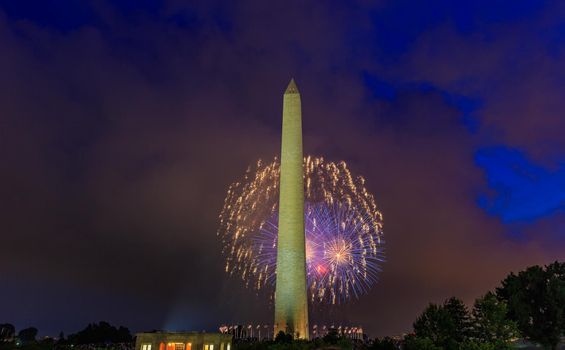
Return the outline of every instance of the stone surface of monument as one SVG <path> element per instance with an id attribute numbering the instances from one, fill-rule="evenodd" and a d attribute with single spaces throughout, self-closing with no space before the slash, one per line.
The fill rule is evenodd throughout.
<path id="1" fill-rule="evenodd" d="M 277 267 L 275 301 L 275 336 L 280 331 L 292 334 L 295 338 L 308 339 L 309 335 L 307 292 L 304 217 L 303 153 L 302 136 L 301 98 L 295 82 L 291 80 L 284 94 L 280 176 L 280 192 L 277 253 Z"/>

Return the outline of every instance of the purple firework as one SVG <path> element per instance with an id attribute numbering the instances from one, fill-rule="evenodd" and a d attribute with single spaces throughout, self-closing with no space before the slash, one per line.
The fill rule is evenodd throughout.
<path id="1" fill-rule="evenodd" d="M 364 186 L 365 180 L 361 177 L 353 178 L 345 162 L 327 162 L 322 158 L 306 157 L 304 161 L 306 258 L 309 294 L 311 302 L 326 302 L 338 304 L 366 293 L 376 281 L 384 258 L 382 216 L 376 205 L 374 198 Z M 258 289 L 267 288 L 273 290 L 276 270 L 278 193 L 280 169 L 277 159 L 270 163 L 257 162 L 256 167 L 248 169 L 242 181 L 235 182 L 229 188 L 220 217 L 220 226 L 218 233 L 223 243 L 223 252 L 226 258 L 225 271 L 231 275 L 238 274 L 247 285 Z"/>
<path id="2" fill-rule="evenodd" d="M 383 242 L 378 232 L 367 232 L 368 228 L 364 221 L 359 220 L 359 216 L 355 209 L 350 207 L 346 204 L 339 204 L 313 203 L 307 202 L 305 206 L 306 262 L 309 294 L 312 302 L 322 302 L 326 301 L 333 304 L 343 303 L 352 297 L 358 297 L 367 292 L 376 281 L 380 268 L 380 264 L 384 261 Z M 259 234 L 252 239 L 253 250 L 257 253 L 257 265 L 263 268 L 263 283 L 274 286 L 276 269 L 278 222 L 278 216 L 275 215 L 261 227 Z"/>

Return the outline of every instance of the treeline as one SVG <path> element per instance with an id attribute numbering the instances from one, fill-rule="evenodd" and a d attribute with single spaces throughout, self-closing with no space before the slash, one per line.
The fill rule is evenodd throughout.
<path id="1" fill-rule="evenodd" d="M 67 337 L 61 332 L 58 338 L 46 337 L 37 339 L 38 329 L 34 327 L 25 328 L 16 333 L 15 327 L 11 324 L 0 324 L 0 348 L 5 349 L 21 348 L 40 349 L 64 348 L 85 345 L 90 345 L 94 344 L 103 345 L 131 343 L 133 338 L 128 328 L 122 326 L 118 327 L 113 326 L 107 322 L 102 321 L 98 323 L 92 323 L 77 333 L 71 334 Z"/>
<path id="2" fill-rule="evenodd" d="M 557 349 L 561 339 L 565 334 L 565 263 L 556 262 L 544 267 L 534 266 L 515 274 L 511 272 L 494 292 L 488 292 L 482 297 L 476 300 L 470 312 L 458 298 L 450 298 L 440 305 L 430 304 L 413 324 L 414 334 L 404 338 L 404 349 L 409 350 L 503 350 L 513 348 L 512 343 L 521 338 L 539 344 L 547 349 Z"/>
<path id="3" fill-rule="evenodd" d="M 556 262 L 545 267 L 533 266 L 517 274 L 511 273 L 501 283 L 499 287 L 477 299 L 470 311 L 460 299 L 453 297 L 446 300 L 441 304 L 429 304 L 413 324 L 413 333 L 401 338 L 392 338 L 388 337 L 362 342 L 341 338 L 334 332 L 323 338 L 310 341 L 293 340 L 287 335 L 279 334 L 274 341 L 236 343 L 236 350 L 313 350 L 326 348 L 348 350 L 504 350 L 516 348 L 518 339 L 540 344 L 544 349 L 557 349 L 561 338 L 565 335 L 565 263 Z"/>

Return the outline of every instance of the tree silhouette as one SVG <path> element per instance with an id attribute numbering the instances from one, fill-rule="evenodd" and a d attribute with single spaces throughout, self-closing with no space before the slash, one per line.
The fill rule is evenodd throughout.
<path id="1" fill-rule="evenodd" d="M 0 324 L 0 343 L 12 342 L 14 340 L 15 334 L 15 328 L 12 324 L 6 323 L 4 324 Z"/>
<path id="2" fill-rule="evenodd" d="M 293 339 L 293 337 L 291 333 L 286 333 L 283 331 L 279 331 L 275 337 L 274 341 L 277 343 L 288 344 L 292 343 Z"/>
<path id="3" fill-rule="evenodd" d="M 517 274 L 511 273 L 502 282 L 502 286 L 497 289 L 497 295 L 500 300 L 506 301 L 508 308 L 508 314 L 511 319 L 517 322 L 518 327 L 524 336 L 541 344 L 546 348 L 557 349 L 560 338 L 565 333 L 565 263 L 554 262 L 544 268 L 537 266 L 533 266 Z"/>
<path id="4" fill-rule="evenodd" d="M 386 337 L 382 339 L 375 339 L 371 344 L 368 349 L 369 350 L 397 350 L 397 347 L 394 342 L 391 338 Z"/>
<path id="5" fill-rule="evenodd" d="M 38 331 L 38 329 L 34 327 L 31 327 L 20 330 L 18 334 L 18 338 L 22 343 L 23 344 L 29 344 L 35 342 Z"/>
<path id="6" fill-rule="evenodd" d="M 472 313 L 472 335 L 475 340 L 481 343 L 497 344 L 497 349 L 507 348 L 512 338 L 517 336 L 519 332 L 515 321 L 508 319 L 508 309 L 505 300 L 499 300 L 493 292 L 489 292 L 475 301 Z"/>
<path id="7" fill-rule="evenodd" d="M 68 342 L 72 344 L 92 344 L 115 343 L 131 342 L 132 338 L 129 329 L 121 326 L 117 328 L 111 325 L 107 322 L 101 321 L 102 322 L 89 324 L 86 328 L 79 332 L 68 336 Z"/>
<path id="8" fill-rule="evenodd" d="M 418 318 L 414 323 L 413 327 L 417 338 L 422 339 L 426 338 L 430 340 L 437 346 L 442 347 L 447 350 L 459 349 L 459 345 L 468 338 L 470 328 L 469 313 L 462 301 L 456 298 L 451 298 L 445 301 L 443 305 L 430 304 Z"/>

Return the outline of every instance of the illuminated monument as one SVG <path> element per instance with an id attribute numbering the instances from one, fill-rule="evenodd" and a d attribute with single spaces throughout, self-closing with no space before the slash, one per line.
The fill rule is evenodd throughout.
<path id="1" fill-rule="evenodd" d="M 295 338 L 309 339 L 309 333 L 307 293 L 304 215 L 303 155 L 302 138 L 301 101 L 299 92 L 293 78 L 289 84 L 284 94 L 283 101 L 283 115 L 280 178 L 280 196 L 279 209 L 275 304 L 275 336 L 280 331 L 293 334 Z"/>

